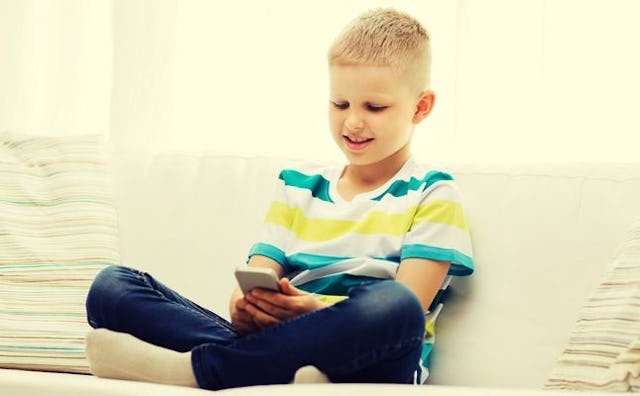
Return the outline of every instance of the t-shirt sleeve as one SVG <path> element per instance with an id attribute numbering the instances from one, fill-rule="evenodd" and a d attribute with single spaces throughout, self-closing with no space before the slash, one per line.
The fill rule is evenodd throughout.
<path id="1" fill-rule="evenodd" d="M 453 180 L 446 180 L 434 184 L 423 192 L 409 231 L 406 235 L 401 250 L 401 259 L 418 258 L 450 262 L 449 275 L 466 276 L 474 272 L 474 266 L 469 228 L 466 220 L 459 191 Z"/>
<path id="2" fill-rule="evenodd" d="M 248 259 L 255 255 L 260 255 L 268 257 L 276 261 L 284 267 L 286 267 L 286 256 L 288 233 L 292 220 L 291 216 L 292 212 L 289 207 L 284 181 L 281 172 L 278 178 L 276 186 L 265 216 L 258 239 L 252 246 L 248 255 Z"/>

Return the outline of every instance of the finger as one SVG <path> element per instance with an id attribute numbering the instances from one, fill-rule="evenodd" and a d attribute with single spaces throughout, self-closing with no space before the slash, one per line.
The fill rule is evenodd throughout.
<path id="1" fill-rule="evenodd" d="M 249 304 L 247 307 L 246 311 L 251 315 L 252 319 L 259 327 L 264 328 L 269 326 L 280 322 L 281 321 L 272 316 L 253 305 Z"/>
<path id="2" fill-rule="evenodd" d="M 265 299 L 258 298 L 248 295 L 249 302 L 261 310 L 270 315 L 280 320 L 285 320 L 290 318 L 294 315 L 287 309 L 279 305 L 273 303 Z M 275 296 L 271 296 L 276 300 L 279 299 Z"/>
<path id="3" fill-rule="evenodd" d="M 287 303 L 286 300 L 287 296 L 280 293 L 264 289 L 254 289 L 249 293 L 245 297 L 249 303 L 259 306 L 259 302 L 264 302 L 263 307 L 267 303 L 273 306 L 285 307 Z"/>
<path id="4" fill-rule="evenodd" d="M 236 330 L 239 334 L 247 334 L 260 330 L 260 329 L 253 320 L 248 320 L 250 321 L 232 321 L 232 324 Z"/>
<path id="5" fill-rule="evenodd" d="M 233 323 L 235 327 L 238 324 L 253 324 L 253 320 L 252 316 L 248 314 L 249 313 L 242 311 L 244 312 L 242 312 L 237 311 L 232 314 L 231 319 L 232 325 Z"/>
<path id="6" fill-rule="evenodd" d="M 245 298 L 241 298 L 237 300 L 235 306 L 237 310 L 244 311 L 246 307 L 247 303 L 247 301 Z"/>
<path id="7" fill-rule="evenodd" d="M 253 324 L 253 318 L 249 315 L 245 315 L 247 316 L 234 316 L 232 319 L 232 323 L 235 324 Z"/>
<path id="8" fill-rule="evenodd" d="M 241 311 L 237 311 L 235 315 L 234 316 L 235 319 L 245 322 L 251 322 L 253 321 L 253 317 L 245 310 Z"/>
<path id="9" fill-rule="evenodd" d="M 296 297 L 300 295 L 304 295 L 309 293 L 300 291 L 296 288 L 288 290 L 296 294 L 295 295 L 271 291 L 263 289 L 254 289 L 247 295 L 247 299 L 251 304 L 257 305 L 257 302 L 261 300 L 281 309 L 289 311 L 297 306 L 296 301 L 291 297 Z"/>
<path id="10" fill-rule="evenodd" d="M 291 284 L 290 280 L 286 278 L 282 278 L 279 282 L 280 287 L 283 293 L 288 295 L 295 296 L 307 294 L 307 293 L 300 290 Z"/>

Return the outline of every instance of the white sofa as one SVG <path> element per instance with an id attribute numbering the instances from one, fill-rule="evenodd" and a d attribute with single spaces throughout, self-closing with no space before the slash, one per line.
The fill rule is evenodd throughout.
<path id="1" fill-rule="evenodd" d="M 458 179 L 471 228 L 477 270 L 472 277 L 455 280 L 437 325 L 437 338 L 429 386 L 417 387 L 382 385 L 290 385 L 226 390 L 230 394 L 352 394 L 359 391 L 369 394 L 421 394 L 458 395 L 563 393 L 540 389 L 565 345 L 583 301 L 596 286 L 632 221 L 640 216 L 640 164 L 517 164 L 451 163 L 442 165 Z M 120 231 L 122 263 L 148 271 L 161 280 L 201 304 L 226 315 L 228 297 L 234 287 L 233 268 L 245 261 L 246 253 L 258 231 L 279 168 L 300 162 L 292 159 L 205 153 L 171 152 L 156 154 L 140 152 L 113 152 L 114 191 Z M 206 391 L 121 381 L 106 380 L 84 375 L 49 373 L 0 369 L 0 395 L 175 395 L 202 394 Z"/>

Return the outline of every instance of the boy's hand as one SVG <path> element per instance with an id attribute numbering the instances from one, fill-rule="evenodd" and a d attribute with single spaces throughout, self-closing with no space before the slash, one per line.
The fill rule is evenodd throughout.
<path id="1" fill-rule="evenodd" d="M 244 297 L 249 304 L 245 307 L 245 312 L 251 316 L 255 325 L 262 329 L 281 322 L 298 316 L 305 313 L 310 312 L 327 307 L 328 305 L 317 300 L 311 294 L 298 289 L 291 285 L 287 278 L 282 278 L 279 282 L 281 292 L 276 292 L 264 289 L 254 289 Z"/>
<path id="2" fill-rule="evenodd" d="M 261 330 L 254 321 L 253 316 L 248 313 L 246 309 L 249 304 L 241 295 L 232 303 L 231 314 L 231 322 L 234 327 L 239 334 L 243 335 L 255 332 Z"/>

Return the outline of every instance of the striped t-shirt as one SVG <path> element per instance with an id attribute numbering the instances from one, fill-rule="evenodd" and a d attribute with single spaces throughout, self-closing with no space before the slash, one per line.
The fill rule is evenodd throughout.
<path id="1" fill-rule="evenodd" d="M 337 193 L 337 183 L 343 168 L 324 168 L 286 169 L 280 172 L 274 197 L 268 209 L 260 241 L 252 246 L 249 256 L 262 255 L 279 262 L 295 287 L 318 295 L 325 301 L 338 301 L 348 295 L 349 288 L 374 280 L 394 279 L 401 260 L 409 258 L 420 258 L 451 262 L 449 274 L 441 289 L 445 290 L 452 276 L 463 276 L 471 274 L 474 268 L 469 230 L 464 216 L 459 193 L 451 175 L 419 164 L 411 157 L 388 183 L 372 191 L 356 195 L 350 202 L 345 200 Z M 416 373 L 416 383 L 423 383 L 428 375 L 429 356 L 434 339 L 434 321 L 442 306 L 440 292 L 427 314 L 427 325 L 420 368 Z"/>

